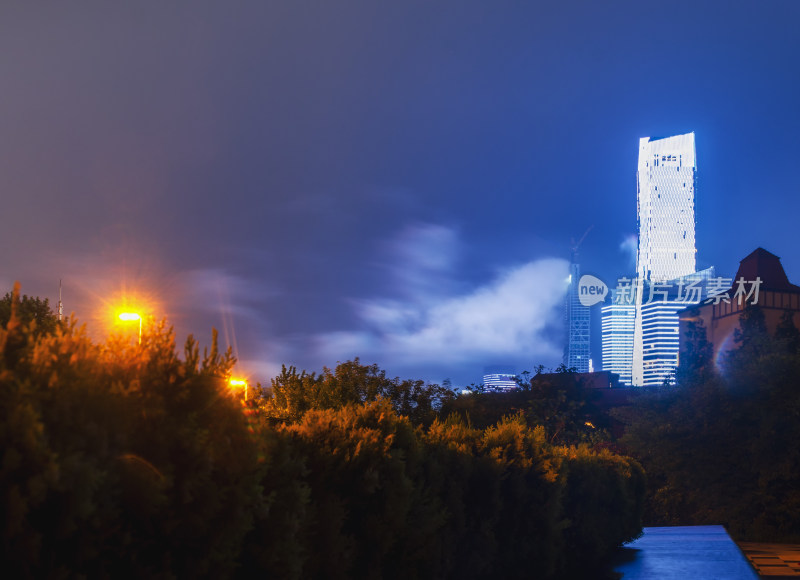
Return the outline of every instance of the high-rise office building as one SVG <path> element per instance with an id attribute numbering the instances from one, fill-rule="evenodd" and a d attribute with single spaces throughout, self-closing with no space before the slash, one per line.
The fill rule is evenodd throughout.
<path id="1" fill-rule="evenodd" d="M 637 264 L 637 273 L 641 280 L 659 282 L 678 278 L 695 272 L 695 196 L 696 162 L 694 132 L 683 135 L 654 140 L 647 138 L 640 139 L 637 180 L 638 226 L 639 231 Z"/>
<path id="2" fill-rule="evenodd" d="M 583 373 L 590 372 L 590 308 L 581 304 L 578 289 L 578 285 L 580 278 L 580 266 L 576 263 L 577 253 L 574 249 L 570 268 L 569 286 L 565 302 L 565 319 L 568 336 L 567 344 L 564 351 L 563 362 L 567 368 L 575 368 L 577 372 Z"/>
<path id="3" fill-rule="evenodd" d="M 690 306 L 697 305 L 706 297 L 709 281 L 714 275 L 714 267 L 663 283 L 646 283 L 644 289 L 641 307 L 642 341 L 642 386 L 658 386 L 671 379 L 674 370 L 678 364 L 680 341 L 680 322 L 678 313 Z"/>
<path id="4" fill-rule="evenodd" d="M 635 306 L 632 300 L 628 303 L 620 303 L 612 290 L 611 302 L 602 306 L 601 336 L 602 340 L 602 369 L 620 375 L 620 383 L 627 385 L 631 384 L 634 336 Z"/>
<path id="5" fill-rule="evenodd" d="M 678 349 L 678 322 L 677 311 L 688 306 L 690 302 L 679 303 L 680 297 L 663 289 L 667 286 L 679 288 L 679 279 L 695 273 L 695 186 L 697 166 L 696 161 L 694 133 L 658 139 L 642 138 L 640 142 L 637 178 L 638 223 L 639 229 L 637 264 L 637 290 L 635 296 L 634 340 L 631 379 L 633 385 L 641 386 L 661 384 L 676 366 Z M 657 300 L 653 300 L 653 291 L 661 294 Z"/>

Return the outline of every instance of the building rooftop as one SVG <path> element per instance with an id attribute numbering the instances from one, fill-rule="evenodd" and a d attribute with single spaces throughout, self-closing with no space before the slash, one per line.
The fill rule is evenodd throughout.
<path id="1" fill-rule="evenodd" d="M 676 137 L 682 137 L 686 135 L 694 135 L 694 132 L 678 135 L 656 136 L 649 137 L 649 142 L 659 141 L 667 139 L 673 139 Z"/>
<path id="2" fill-rule="evenodd" d="M 761 289 L 766 290 L 800 292 L 800 287 L 790 283 L 781 263 L 779 257 L 760 247 L 759 247 L 741 261 L 733 283 L 742 278 L 748 282 L 755 281 L 757 277 L 761 279 Z"/>

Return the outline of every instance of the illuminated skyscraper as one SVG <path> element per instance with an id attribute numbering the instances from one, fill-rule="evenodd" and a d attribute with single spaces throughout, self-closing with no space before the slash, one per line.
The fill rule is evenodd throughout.
<path id="1" fill-rule="evenodd" d="M 680 342 L 679 328 L 680 324 L 678 313 L 690 306 L 698 304 L 703 298 L 707 297 L 707 288 L 710 280 L 715 274 L 714 267 L 688 275 L 664 284 L 654 283 L 645 285 L 642 301 L 640 305 L 642 330 L 642 364 L 643 372 L 641 386 L 657 386 L 663 384 L 666 379 L 670 379 L 674 369 L 677 367 Z"/>
<path id="2" fill-rule="evenodd" d="M 660 282 L 678 278 L 695 272 L 695 192 L 696 166 L 694 132 L 682 135 L 655 140 L 640 138 L 640 145 L 637 176 L 638 225 L 639 231 L 637 265 L 637 273 L 641 280 Z"/>
<path id="3" fill-rule="evenodd" d="M 695 273 L 695 201 L 696 161 L 694 133 L 659 139 L 641 138 L 640 143 L 637 178 L 637 192 L 639 236 L 637 262 L 638 282 L 635 303 L 632 384 L 639 386 L 660 384 L 677 364 L 678 340 L 678 318 L 676 313 L 680 305 L 667 303 L 680 297 L 664 297 L 655 301 L 648 294 L 660 285 Z"/>
<path id="4" fill-rule="evenodd" d="M 612 301 L 602 306 L 602 369 L 620 375 L 620 383 L 627 385 L 631 384 L 634 336 L 635 306 L 633 302 L 628 304 L 615 302 L 615 297 L 612 292 Z"/>
<path id="5" fill-rule="evenodd" d="M 577 253 L 573 251 L 573 258 L 570 268 L 570 281 L 565 303 L 565 319 L 568 336 L 568 341 L 564 351 L 563 362 L 567 368 L 573 368 L 580 373 L 590 372 L 590 308 L 581 304 L 578 292 L 578 285 L 580 278 L 580 266 L 575 262 Z"/>

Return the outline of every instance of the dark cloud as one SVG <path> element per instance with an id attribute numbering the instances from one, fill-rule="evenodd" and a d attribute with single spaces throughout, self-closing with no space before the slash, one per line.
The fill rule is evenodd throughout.
<path id="1" fill-rule="evenodd" d="M 782 256 L 790 278 L 800 280 L 800 258 L 794 255 L 793 217 L 800 209 L 795 173 L 800 125 L 800 80 L 791 64 L 800 53 L 800 4 L 791 0 L 763 4 L 681 1 L 670 3 L 367 2 L 77 2 L 65 4 L 5 3 L 0 9 L 0 193 L 3 203 L 0 241 L 7 250 L 0 272 L 0 284 L 20 279 L 26 292 L 54 298 L 62 277 L 67 307 L 89 323 L 102 302 L 121 292 L 145 293 L 175 322 L 179 335 L 192 332 L 207 339 L 212 324 L 220 328 L 255 372 L 269 372 L 279 361 L 317 369 L 348 349 L 336 347 L 367 332 L 363 349 L 394 371 L 433 373 L 431 365 L 392 355 L 392 326 L 410 315 L 427 324 L 454 301 L 499 284 L 504 272 L 568 255 L 569 242 L 594 225 L 580 251 L 585 268 L 612 280 L 630 269 L 618 245 L 636 230 L 635 171 L 638 137 L 696 132 L 700 178 L 697 201 L 698 263 L 733 272 L 739 259 L 760 245 Z M 531 353 L 531 363 L 557 364 L 559 334 L 548 326 L 541 336 L 550 347 Z M 453 341 L 452 367 L 435 370 L 465 382 L 478 380 Z M 431 249 L 411 268 L 416 246 Z"/>

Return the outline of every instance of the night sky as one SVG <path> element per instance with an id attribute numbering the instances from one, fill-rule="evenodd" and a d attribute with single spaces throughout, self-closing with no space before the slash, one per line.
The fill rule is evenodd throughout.
<path id="1" fill-rule="evenodd" d="M 639 138 L 695 132 L 698 158 L 697 217 L 698 269 L 714 265 L 722 275 L 733 276 L 739 260 L 759 246 L 780 256 L 791 282 L 800 283 L 800 142 L 800 1 L 544 2 L 431 1 L 293 2 L 3 2 L 0 12 L 0 193 L 2 200 L 0 287 L 4 293 L 19 279 L 24 293 L 56 300 L 62 278 L 64 303 L 99 341 L 109 329 L 109 310 L 122 299 L 174 325 L 181 344 L 189 332 L 208 345 L 212 325 L 240 357 L 239 372 L 263 383 L 285 364 L 316 371 L 356 356 L 405 378 L 479 382 L 486 365 L 511 365 L 518 371 L 560 363 L 564 338 L 562 320 L 570 242 L 593 226 L 579 250 L 583 269 L 609 281 L 633 272 L 636 225 L 636 167 Z"/>

